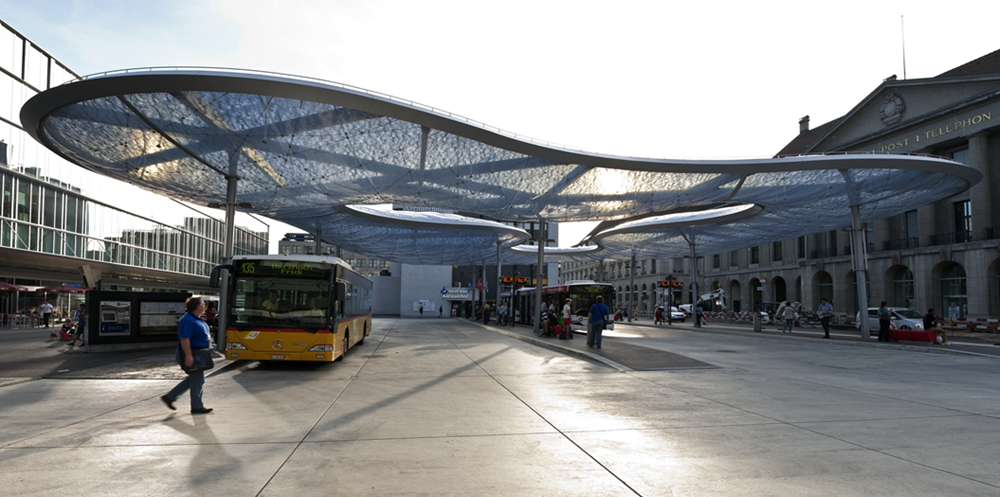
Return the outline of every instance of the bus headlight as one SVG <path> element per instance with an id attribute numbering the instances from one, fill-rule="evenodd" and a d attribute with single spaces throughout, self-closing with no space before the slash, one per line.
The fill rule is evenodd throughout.
<path id="1" fill-rule="evenodd" d="M 226 348 L 229 350 L 248 350 L 246 346 L 244 344 L 236 342 L 227 342 Z"/>
<path id="2" fill-rule="evenodd" d="M 309 351 L 318 352 L 332 352 L 333 350 L 333 346 L 329 344 L 325 344 L 323 345 L 316 345 L 310 348 Z"/>

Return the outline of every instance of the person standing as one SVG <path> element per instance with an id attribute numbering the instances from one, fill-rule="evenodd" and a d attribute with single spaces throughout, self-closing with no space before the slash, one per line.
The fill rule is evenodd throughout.
<path id="1" fill-rule="evenodd" d="M 442 318 L 443 316 L 443 305 L 439 306 L 439 318 Z"/>
<path id="2" fill-rule="evenodd" d="M 422 318 L 424 310 L 424 308 L 423 304 L 420 304 L 419 307 L 419 317 Z"/>
<path id="3" fill-rule="evenodd" d="M 927 314 L 923 316 L 923 324 L 924 330 L 933 332 L 940 336 L 942 345 L 951 345 L 947 337 L 947 331 L 939 327 L 934 313 L 934 309 L 928 309 Z M 936 339 L 934 343 L 937 343 Z"/>
<path id="4" fill-rule="evenodd" d="M 52 310 L 53 308 L 51 304 L 47 300 L 39 307 L 41 307 L 43 323 L 45 328 L 49 328 L 50 319 L 52 314 Z"/>
<path id="5" fill-rule="evenodd" d="M 202 297 L 191 297 L 186 302 L 185 308 L 187 312 L 178 322 L 178 337 L 179 343 L 176 355 L 177 364 L 188 367 L 194 365 L 194 353 L 198 350 L 211 348 L 211 337 L 208 326 L 201 318 L 206 308 L 205 303 Z M 204 370 L 189 372 L 187 377 L 179 383 L 169 392 L 160 398 L 165 405 L 172 410 L 177 410 L 173 404 L 184 392 L 190 390 L 191 414 L 206 414 L 212 412 L 213 408 L 206 408 L 203 403 L 204 385 Z"/>
<path id="6" fill-rule="evenodd" d="M 878 341 L 882 342 L 889 341 L 889 332 L 891 321 L 891 312 L 887 306 L 887 302 L 882 301 L 878 310 L 879 330 L 878 337 Z"/>
<path id="7" fill-rule="evenodd" d="M 571 328 L 572 320 L 572 311 L 571 307 L 572 299 L 567 298 L 563 307 L 563 321 L 564 331 L 567 339 L 572 339 L 573 336 Z"/>
<path id="8" fill-rule="evenodd" d="M 794 322 L 795 316 L 795 311 L 789 302 L 785 302 L 783 311 L 782 312 L 783 316 L 782 316 L 785 320 L 785 326 L 782 328 L 783 332 L 789 332 L 793 331 Z"/>
<path id="9" fill-rule="evenodd" d="M 818 309 L 818 314 L 820 318 L 821 325 L 824 331 L 824 339 L 830 339 L 830 319 L 833 314 L 833 307 L 826 298 L 822 298 L 821 303 Z"/>
<path id="10" fill-rule="evenodd" d="M 589 331 L 587 337 L 588 346 L 592 348 L 594 347 L 601 348 L 602 340 L 602 333 L 604 329 L 606 321 L 609 316 L 609 309 L 604 305 L 602 296 L 597 296 L 595 304 L 592 305 L 588 313 L 588 323 Z"/>

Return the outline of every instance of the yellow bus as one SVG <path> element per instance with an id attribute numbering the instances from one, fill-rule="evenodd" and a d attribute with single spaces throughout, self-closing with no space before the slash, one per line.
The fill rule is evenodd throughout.
<path id="1" fill-rule="evenodd" d="M 294 255 L 269 255 L 265 256 L 235 256 L 232 265 L 226 341 L 226 356 L 234 360 L 284 361 L 334 361 L 342 359 L 350 348 L 360 343 L 370 334 L 372 323 L 372 281 L 351 269 L 342 259 L 330 256 Z"/>

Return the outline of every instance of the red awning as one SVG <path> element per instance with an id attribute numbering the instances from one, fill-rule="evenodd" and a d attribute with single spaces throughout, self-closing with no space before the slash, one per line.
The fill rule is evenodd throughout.
<path id="1" fill-rule="evenodd" d="M 0 291 L 9 291 L 24 292 L 29 290 L 24 287 L 16 285 L 0 282 Z"/>

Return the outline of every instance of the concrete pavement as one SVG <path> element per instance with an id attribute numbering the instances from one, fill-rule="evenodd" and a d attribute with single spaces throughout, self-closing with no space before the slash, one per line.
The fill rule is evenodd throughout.
<path id="1" fill-rule="evenodd" d="M 8 495 L 645 495 L 998 495 L 1000 486 L 996 446 L 1000 445 L 1000 400 L 996 359 L 973 355 L 919 353 L 898 347 L 839 346 L 817 339 L 726 334 L 622 324 L 606 335 L 602 352 L 637 347 L 666 352 L 712 366 L 649 371 L 615 367 L 586 351 L 557 350 L 559 340 L 509 336 L 464 319 L 376 320 L 372 335 L 341 362 L 324 365 L 235 363 L 216 369 L 207 381 L 205 402 L 217 412 L 198 416 L 189 414 L 185 395 L 174 413 L 157 399 L 175 383 L 170 363 L 152 364 L 144 379 L 84 370 L 78 379 L 39 379 L 0 387 L 0 486 Z"/>

